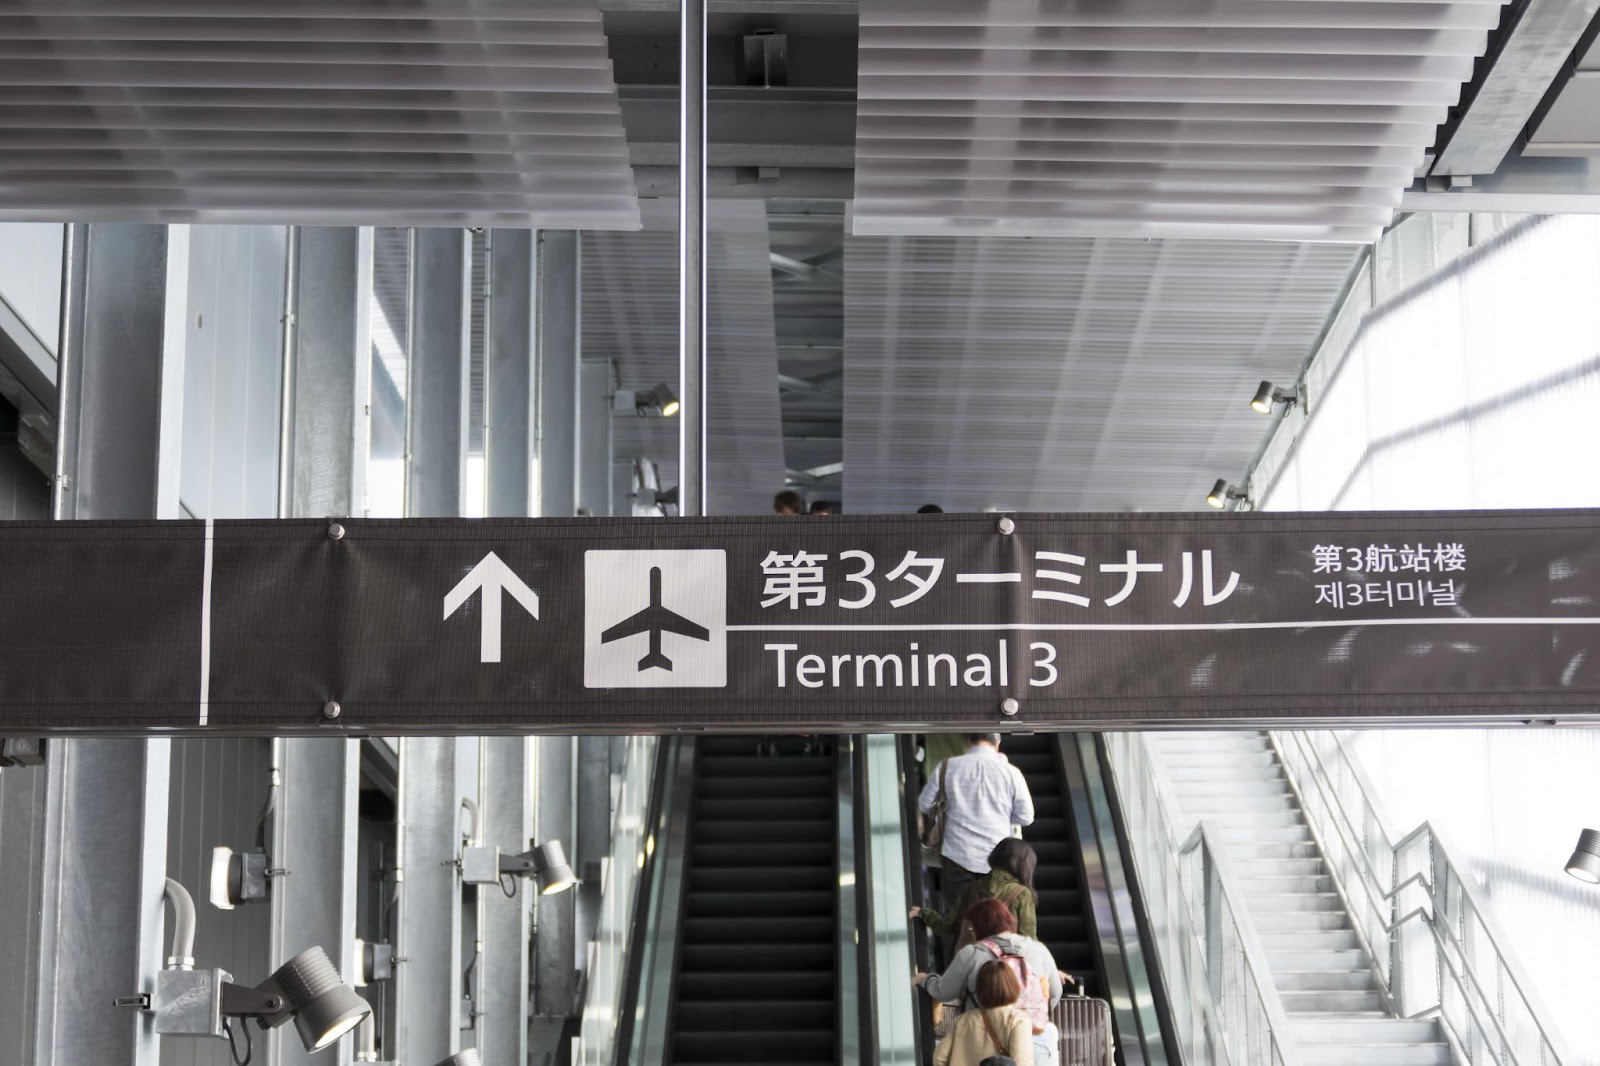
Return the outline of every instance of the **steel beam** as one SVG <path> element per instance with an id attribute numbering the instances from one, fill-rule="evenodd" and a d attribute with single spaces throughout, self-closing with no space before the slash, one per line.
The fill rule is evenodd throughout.
<path id="1" fill-rule="evenodd" d="M 578 413 L 578 506 L 582 513 L 597 517 L 612 515 L 612 404 L 611 400 L 613 369 L 609 361 L 583 360 L 580 367 Z"/>
<path id="2" fill-rule="evenodd" d="M 484 402 L 485 406 L 486 514 L 491 517 L 522 517 L 537 514 L 534 473 L 537 412 L 537 381 L 535 373 L 534 235 L 530 230 L 492 230 L 488 235 Z"/>
<path id="3" fill-rule="evenodd" d="M 293 243 L 289 282 L 293 326 L 285 341 L 284 403 L 286 419 L 280 511 L 297 516 L 359 516 L 365 509 L 371 375 L 370 295 L 372 290 L 373 232 L 371 228 L 300 227 Z"/>
<path id="4" fill-rule="evenodd" d="M 396 921 L 396 969 L 397 1061 L 408 1063 L 433 1063 L 460 1050 L 462 985 L 462 896 L 459 878 L 461 794 L 457 781 L 458 738 L 410 737 L 400 739 L 399 802 L 397 815 L 399 886 Z"/>
<path id="5" fill-rule="evenodd" d="M 1514 21 L 1502 31 L 1490 65 L 1472 87 L 1430 173 L 1439 176 L 1485 175 L 1494 173 L 1514 147 L 1572 55 L 1600 7 L 1600 0 L 1531 0 L 1513 7 Z"/>
<path id="6" fill-rule="evenodd" d="M 1570 213 L 1600 213 L 1600 158 L 1520 158 L 1509 160 L 1494 174 L 1473 178 L 1470 183 L 1447 188 L 1445 181 L 1420 182 L 1401 196 L 1401 212 L 1501 212 L 1519 214 Z"/>
<path id="7" fill-rule="evenodd" d="M 572 853 L 580 883 L 576 892 L 574 937 L 579 950 L 575 962 L 583 968 L 587 960 L 583 950 L 594 937 L 599 919 L 603 884 L 602 860 L 610 855 L 612 822 L 611 783 L 613 738 L 606 736 L 583 736 L 578 738 L 575 810 L 575 837 Z"/>
<path id="8" fill-rule="evenodd" d="M 529 947 L 532 934 L 533 901 L 538 895 L 533 882 L 524 880 L 510 899 L 496 886 L 478 886 L 478 906 L 482 908 L 485 953 L 479 964 L 478 981 L 482 1014 L 479 1049 L 486 1063 L 527 1063 L 530 973 Z M 487 738 L 486 796 L 482 813 L 486 844 L 499 848 L 503 855 L 527 850 L 533 830 L 532 780 L 534 740 L 524 737 Z"/>
<path id="9" fill-rule="evenodd" d="M 680 515 L 701 516 L 706 514 L 707 367 L 705 250 L 706 246 L 706 0 L 681 0 L 680 7 L 679 44 L 678 227 L 679 429 Z"/>
<path id="10" fill-rule="evenodd" d="M 329 738 L 292 738 L 274 741 L 279 783 L 274 805 L 270 853 L 272 867 L 284 871 L 271 882 L 271 956 L 274 967 L 312 945 L 321 945 L 348 982 L 361 962 L 353 956 L 356 930 L 359 741 Z M 343 1066 L 353 1060 L 353 1040 L 339 1040 L 335 1057 L 309 1055 L 291 1027 L 272 1030 L 267 1061 L 273 1066 Z"/>
<path id="11" fill-rule="evenodd" d="M 121 519 L 178 516 L 186 303 L 188 288 L 188 227 L 109 224 L 70 227 L 58 386 L 57 518 Z"/>
<path id="12" fill-rule="evenodd" d="M 578 234 L 568 231 L 547 231 L 538 233 L 536 306 L 538 418 L 536 447 L 537 451 L 538 516 L 555 517 L 573 516 L 577 506 L 577 422 L 579 364 L 581 357 L 581 249 Z"/>
<path id="13" fill-rule="evenodd" d="M 38 916 L 42 906 L 47 771 L 37 767 L 0 768 L 0 855 L 5 855 L 0 867 L 0 975 L 0 1061 L 21 1064 L 31 1062 L 35 1014 L 40 990 L 33 976 L 37 964 Z"/>
<path id="14" fill-rule="evenodd" d="M 539 898 L 536 905 L 534 1014 L 544 1019 L 564 1019 L 574 1014 L 577 1004 L 576 890 Z M 575 795 L 577 762 L 577 738 L 558 736 L 537 737 L 535 838 L 541 842 L 559 838 L 565 845 L 574 845 L 576 837 Z"/>
<path id="15" fill-rule="evenodd" d="M 469 232 L 463 229 L 417 229 L 412 231 L 409 378 L 406 391 L 407 415 L 407 513 L 414 516 L 451 517 L 462 515 L 469 423 L 470 369 L 471 247 Z"/>

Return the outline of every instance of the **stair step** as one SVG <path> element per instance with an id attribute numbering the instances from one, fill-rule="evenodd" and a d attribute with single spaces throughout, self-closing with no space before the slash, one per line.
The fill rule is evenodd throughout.
<path id="1" fill-rule="evenodd" d="M 1296 952 L 1326 950 L 1332 951 L 1359 949 L 1360 943 L 1354 930 L 1318 930 L 1312 931 L 1277 932 L 1259 932 L 1259 938 L 1264 948 L 1269 952 Z"/>
<path id="2" fill-rule="evenodd" d="M 754 867 L 726 866 L 692 866 L 689 872 L 688 892 L 817 891 L 827 892 L 831 898 L 837 887 L 831 862 L 824 866 L 795 866 L 786 848 L 786 862 Z"/>
<path id="3" fill-rule="evenodd" d="M 785 1030 L 771 1029 L 733 1033 L 727 1031 L 675 1034 L 672 1041 L 672 1063 L 681 1064 L 691 1061 L 699 1063 L 734 1063 L 741 1064 L 778 1062 L 785 1063 L 831 1063 L 835 1061 L 835 1035 L 831 1028 L 824 1030 Z"/>
<path id="4" fill-rule="evenodd" d="M 702 824 L 708 821 L 744 821 L 760 819 L 789 819 L 804 818 L 820 820 L 832 824 L 836 805 L 834 798 L 826 795 L 772 798 L 747 796 L 724 798 L 701 798 L 696 801 L 694 810 L 696 821 Z"/>
<path id="5" fill-rule="evenodd" d="M 1347 912 L 1339 911 L 1263 912 L 1252 915 L 1254 923 L 1259 934 L 1350 929 L 1351 925 Z"/>
<path id="6" fill-rule="evenodd" d="M 686 913 L 689 918 L 784 917 L 824 917 L 831 920 L 834 914 L 835 893 L 828 891 L 781 891 L 705 891 L 688 893 L 686 897 Z"/>
<path id="7" fill-rule="evenodd" d="M 1303 1049 L 1317 1045 L 1428 1045 L 1442 1042 L 1442 1033 L 1438 1022 L 1432 1019 L 1412 1020 L 1384 1017 L 1372 1018 L 1291 1018 L 1296 1039 Z"/>
<path id="8" fill-rule="evenodd" d="M 1211 827 L 1223 833 L 1238 831 L 1253 833 L 1263 829 L 1290 828 L 1305 828 L 1304 818 L 1300 811 L 1289 809 L 1272 810 L 1250 809 L 1222 812 L 1210 812 L 1190 808 L 1184 800 L 1179 803 L 1185 816 L 1196 821 L 1204 821 Z"/>
<path id="9" fill-rule="evenodd" d="M 832 1000 L 835 991 L 833 972 L 792 972 L 778 973 L 710 969 L 679 974 L 674 991 L 681 1002 L 708 1000 L 773 1001 Z"/>
<path id="10" fill-rule="evenodd" d="M 1262 875 L 1240 876 L 1239 883 L 1246 896 L 1292 894 L 1335 895 L 1331 875 Z"/>
<path id="11" fill-rule="evenodd" d="M 1261 876 L 1319 876 L 1326 873 L 1326 866 L 1321 858 L 1257 858 L 1235 859 L 1231 864 L 1241 880 Z"/>
<path id="12" fill-rule="evenodd" d="M 766 819 L 732 821 L 720 820 L 700 821 L 694 826 L 691 840 L 694 845 L 731 843 L 794 844 L 819 844 L 830 845 L 835 841 L 836 831 L 832 820 Z"/>
<path id="13" fill-rule="evenodd" d="M 1276 895 L 1246 893 L 1246 905 L 1253 914 L 1296 912 L 1335 912 L 1344 913 L 1343 903 L 1337 895 L 1331 892 L 1318 894 L 1310 893 L 1288 893 Z"/>
<path id="14" fill-rule="evenodd" d="M 1229 859 L 1236 863 L 1256 861 L 1272 861 L 1282 859 L 1315 859 L 1320 861 L 1320 855 L 1314 842 L 1307 839 L 1281 842 L 1239 841 L 1228 843 L 1226 848 Z"/>
<path id="15" fill-rule="evenodd" d="M 1256 768 L 1277 767 L 1275 754 L 1268 750 L 1253 751 L 1213 750 L 1174 750 L 1161 751 L 1157 757 L 1159 762 L 1169 768 L 1212 768 L 1225 767 Z"/>
<path id="16" fill-rule="evenodd" d="M 1452 1066 L 1454 1059 L 1448 1045 L 1443 1043 L 1362 1045 L 1345 1043 L 1337 1045 L 1309 1045 L 1302 1043 L 1299 1047 L 1300 1061 L 1307 1066 L 1348 1066 L 1354 1062 L 1364 1066 Z"/>
<path id="17" fill-rule="evenodd" d="M 704 777 L 697 779 L 695 787 L 697 800 L 720 799 L 746 799 L 757 796 L 768 799 L 802 797 L 821 797 L 829 800 L 837 787 L 831 776 L 816 775 L 800 777 L 775 775 L 770 777 L 758 776 Z M 758 760 L 764 763 L 777 763 L 782 759 Z"/>
<path id="18" fill-rule="evenodd" d="M 836 949 L 830 939 L 810 944 L 784 945 L 780 950 L 769 944 L 721 944 L 703 945 L 684 943 L 680 949 L 679 966 L 681 972 L 725 972 L 738 971 L 758 973 L 815 971 L 832 974 Z"/>
<path id="19" fill-rule="evenodd" d="M 699 774 L 704 778 L 731 777 L 769 778 L 779 777 L 812 776 L 831 781 L 836 770 L 834 758 L 828 755 L 806 756 L 802 755 L 762 756 L 733 756 L 700 754 L 698 762 Z"/>
<path id="20" fill-rule="evenodd" d="M 1382 1011 L 1384 1006 L 1381 995 L 1375 990 L 1280 990 L 1280 997 L 1286 1010 L 1291 1013 L 1374 1011 Z"/>
<path id="21" fill-rule="evenodd" d="M 775 1000 L 710 999 L 688 1003 L 679 1002 L 676 1013 L 675 1033 L 680 1037 L 691 1031 L 735 1032 L 757 1030 L 830 1030 L 835 1022 L 835 1006 L 831 996 L 818 1001 L 806 1002 Z"/>
<path id="22" fill-rule="evenodd" d="M 1216 826 L 1218 838 L 1224 845 L 1263 845 L 1270 844 L 1313 843 L 1309 829 L 1303 824 L 1286 826 L 1242 826 L 1226 825 Z"/>
<path id="23" fill-rule="evenodd" d="M 1186 790 L 1179 806 L 1190 816 L 1204 818 L 1213 817 L 1219 819 L 1244 814 L 1264 814 L 1276 812 L 1286 812 L 1300 816 L 1294 795 L 1288 792 L 1268 794 L 1204 793 L 1197 790 Z"/>
<path id="24" fill-rule="evenodd" d="M 1337 991 L 1377 991 L 1377 975 L 1369 970 L 1335 971 L 1314 971 L 1274 971 L 1273 980 L 1276 987 L 1282 992 Z"/>
<path id="25" fill-rule="evenodd" d="M 1371 964 L 1367 954 L 1362 949 L 1340 949 L 1336 950 L 1281 948 L 1276 950 L 1264 942 L 1266 937 L 1262 937 L 1269 967 L 1272 972 L 1341 971 L 1370 970 Z"/>
<path id="26" fill-rule="evenodd" d="M 781 864 L 801 864 L 831 870 L 835 862 L 836 845 L 832 840 L 817 842 L 750 843 L 692 842 L 690 848 L 690 864 L 695 867 L 711 867 L 756 869 Z"/>

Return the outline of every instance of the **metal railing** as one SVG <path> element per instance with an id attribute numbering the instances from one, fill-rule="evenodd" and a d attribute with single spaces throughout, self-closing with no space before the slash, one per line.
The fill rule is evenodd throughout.
<path id="1" fill-rule="evenodd" d="M 1151 761 L 1145 740 L 1140 734 L 1116 733 L 1105 736 L 1107 758 L 1116 780 L 1131 851 L 1143 894 L 1177 1040 L 1187 1066 L 1298 1066 L 1301 1061 L 1288 1018 L 1247 911 L 1239 885 L 1209 823 L 1203 821 L 1180 846 L 1173 834 L 1168 812 L 1176 809 Z"/>
<path id="2" fill-rule="evenodd" d="M 1407 1018 L 1438 1018 L 1461 1063 L 1473 1066 L 1574 1066 L 1578 1062 L 1540 1019 L 1547 1016 L 1488 913 L 1476 883 L 1455 865 L 1437 830 L 1425 822 L 1396 843 L 1391 843 L 1387 819 L 1365 774 L 1337 733 L 1326 731 L 1274 731 L 1269 734 L 1361 940 L 1374 959 L 1384 995 L 1394 1013 Z"/>

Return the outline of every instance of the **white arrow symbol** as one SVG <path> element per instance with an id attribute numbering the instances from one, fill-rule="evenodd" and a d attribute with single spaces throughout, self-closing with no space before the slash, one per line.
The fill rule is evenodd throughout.
<path id="1" fill-rule="evenodd" d="M 443 602 L 445 620 L 470 599 L 475 592 L 482 590 L 481 616 L 480 659 L 481 663 L 499 663 L 501 659 L 502 592 L 507 592 L 535 618 L 539 618 L 538 597 L 495 553 L 490 552 L 447 594 Z"/>

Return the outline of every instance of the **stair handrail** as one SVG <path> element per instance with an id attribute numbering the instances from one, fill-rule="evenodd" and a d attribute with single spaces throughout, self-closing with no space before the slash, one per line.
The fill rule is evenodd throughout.
<path id="1" fill-rule="evenodd" d="M 1544 1020 L 1550 1017 L 1490 914 L 1474 877 L 1461 873 L 1440 831 L 1427 821 L 1391 844 L 1390 822 L 1365 771 L 1339 734 L 1332 731 L 1274 730 L 1269 736 L 1334 876 L 1335 887 L 1350 905 L 1352 886 L 1359 889 L 1367 910 L 1357 916 L 1358 933 L 1375 951 L 1385 996 L 1396 1014 L 1412 1018 L 1437 1016 L 1458 1056 L 1468 1064 L 1490 1061 L 1498 1066 L 1560 1066 L 1579 1062 Z M 1420 920 L 1427 935 L 1411 936 L 1407 930 Z M 1414 990 L 1419 980 L 1425 986 L 1421 1004 Z M 1360 807 L 1360 822 L 1350 812 L 1352 804 Z M 1354 873 L 1359 884 L 1350 886 L 1346 874 Z M 1446 997 L 1447 981 L 1458 995 Z"/>
<path id="2" fill-rule="evenodd" d="M 1180 845 L 1169 818 L 1176 808 L 1140 734 L 1116 733 L 1105 736 L 1107 757 L 1116 778 L 1134 864 L 1151 923 L 1158 970 L 1173 1010 L 1173 1023 L 1185 1066 L 1300 1066 L 1301 1060 L 1294 1034 L 1251 921 L 1236 876 L 1215 839 L 1215 829 L 1203 822 Z"/>

